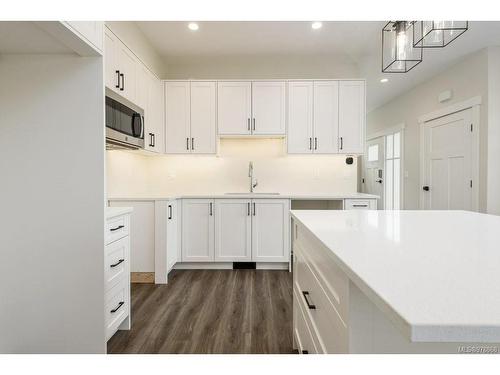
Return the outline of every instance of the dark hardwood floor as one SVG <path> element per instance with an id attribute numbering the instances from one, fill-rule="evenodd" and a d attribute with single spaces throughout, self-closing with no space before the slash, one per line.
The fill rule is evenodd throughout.
<path id="1" fill-rule="evenodd" d="M 226 353 L 260 354 L 265 353 L 292 353 L 292 275 L 287 271 L 263 270 L 174 270 L 169 276 L 169 285 L 139 284 L 132 284 L 131 294 L 132 304 L 132 329 L 128 331 L 119 331 L 108 341 L 108 353 Z"/>

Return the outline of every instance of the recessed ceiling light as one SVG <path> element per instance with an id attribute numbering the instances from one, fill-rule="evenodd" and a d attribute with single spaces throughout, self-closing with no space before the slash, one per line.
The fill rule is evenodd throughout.
<path id="1" fill-rule="evenodd" d="M 195 31 L 199 29 L 199 25 L 196 23 L 192 22 L 188 24 L 188 28 L 193 31 Z"/>
<path id="2" fill-rule="evenodd" d="M 314 29 L 320 29 L 322 26 L 322 22 L 316 21 L 318 22 L 313 22 L 311 26 L 313 30 Z"/>
<path id="3" fill-rule="evenodd" d="M 384 78 L 380 79 L 381 84 L 382 83 L 384 83 L 388 82 L 388 78 Z"/>

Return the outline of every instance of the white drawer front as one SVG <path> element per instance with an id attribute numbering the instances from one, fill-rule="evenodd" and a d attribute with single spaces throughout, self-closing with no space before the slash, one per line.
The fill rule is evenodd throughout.
<path id="1" fill-rule="evenodd" d="M 344 204 L 344 208 L 345 210 L 366 209 L 377 209 L 376 204 L 376 200 L 374 199 L 345 199 Z"/>
<path id="2" fill-rule="evenodd" d="M 318 345 L 314 342 L 318 342 L 318 339 L 313 336 L 314 334 L 310 326 L 310 323 L 307 319 L 307 317 L 304 313 L 298 292 L 296 288 L 294 288 L 293 303 L 294 325 L 294 334 L 295 340 L 299 354 L 318 354 Z"/>
<path id="3" fill-rule="evenodd" d="M 106 223 L 106 245 L 128 235 L 129 233 L 129 215 L 125 215 L 109 219 Z"/>
<path id="4" fill-rule="evenodd" d="M 126 279 L 129 271 L 129 249 L 130 245 L 128 236 L 120 239 L 106 246 L 105 257 L 105 290 L 108 291 L 114 286 L 122 280 Z"/>
<path id="5" fill-rule="evenodd" d="M 108 340 L 117 331 L 118 327 L 129 314 L 128 286 L 126 282 L 122 282 L 118 284 L 106 294 L 105 301 L 105 311 L 106 333 L 106 339 Z"/>
<path id="6" fill-rule="evenodd" d="M 348 312 L 349 280 L 346 274 L 337 266 L 328 253 L 329 250 L 323 248 L 300 224 L 296 229 L 297 232 L 294 241 L 294 253 L 299 253 L 307 264 L 330 301 L 344 321 L 348 320 Z"/>
<path id="7" fill-rule="evenodd" d="M 320 341 L 322 350 L 326 353 L 348 353 L 348 334 L 347 323 L 342 319 L 337 311 L 330 301 L 306 262 L 299 252 L 296 256 L 297 265 L 294 277 L 294 286 L 298 291 L 305 310 L 311 319 L 313 328 Z"/>

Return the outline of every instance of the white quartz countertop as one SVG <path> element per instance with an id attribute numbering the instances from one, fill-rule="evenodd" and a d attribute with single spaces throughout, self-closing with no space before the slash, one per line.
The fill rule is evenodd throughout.
<path id="1" fill-rule="evenodd" d="M 107 198 L 111 201 L 158 200 L 185 199 L 235 199 L 240 198 L 244 199 L 253 198 L 266 198 L 301 200 L 331 200 L 354 199 L 375 199 L 380 198 L 375 195 L 360 193 L 333 193 L 329 194 L 317 193 L 289 193 L 269 194 L 257 192 L 259 193 L 241 193 L 199 194 L 191 194 L 168 196 L 159 196 L 155 197 L 147 196 L 125 197 L 117 197 Z"/>
<path id="2" fill-rule="evenodd" d="M 108 219 L 125 214 L 130 213 L 134 210 L 133 209 L 132 207 L 106 207 L 106 219 Z"/>
<path id="3" fill-rule="evenodd" d="M 342 211 L 326 211 L 294 210 L 291 215 L 302 224 L 331 251 L 332 257 L 348 276 L 403 332 L 409 340 L 416 342 L 500 342 L 500 216 L 496 216 L 462 211 L 374 211 L 364 210 Z"/>

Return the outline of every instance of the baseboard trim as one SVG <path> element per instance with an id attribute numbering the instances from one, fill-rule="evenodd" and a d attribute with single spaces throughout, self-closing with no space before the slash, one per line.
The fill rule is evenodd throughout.
<path id="1" fill-rule="evenodd" d="M 173 269 L 185 270 L 194 269 L 214 269 L 218 270 L 227 269 L 233 269 L 233 263 L 231 262 L 184 262 L 182 263 L 176 263 Z M 271 262 L 256 262 L 256 270 L 289 270 L 289 262 L 284 263 L 278 262 L 275 263 Z"/>
<path id="2" fill-rule="evenodd" d="M 154 283 L 155 281 L 155 273 L 153 272 L 131 272 L 131 283 Z"/>

